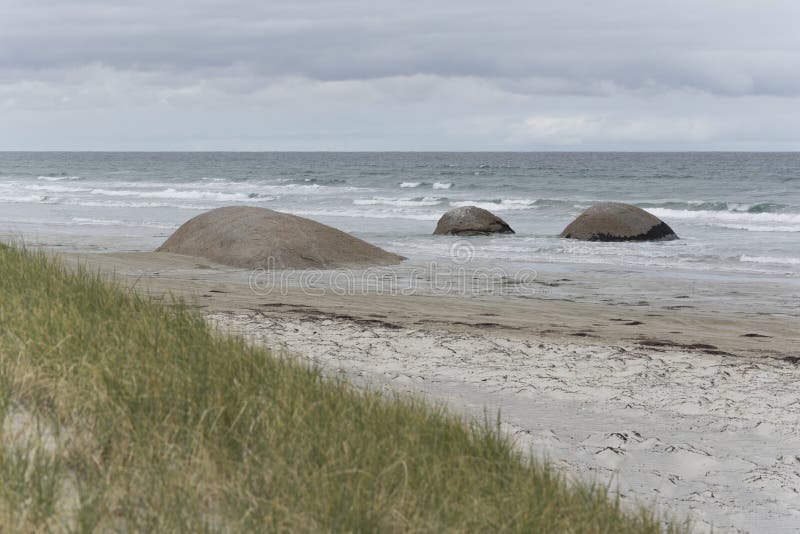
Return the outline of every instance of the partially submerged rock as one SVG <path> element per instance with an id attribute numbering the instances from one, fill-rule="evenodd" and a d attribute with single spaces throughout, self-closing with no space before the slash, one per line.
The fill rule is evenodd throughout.
<path id="1" fill-rule="evenodd" d="M 235 206 L 219 208 L 202 214 L 186 222 L 158 248 L 157 252 L 168 252 L 200 257 L 225 265 L 244 268 L 289 269 L 360 267 L 396 264 L 406 258 L 389 252 L 339 230 L 308 219 L 263 208 Z"/>
<path id="2" fill-rule="evenodd" d="M 597 203 L 586 210 L 564 229 L 559 237 L 566 238 L 593 241 L 638 241 L 679 239 L 670 227 L 658 218 L 642 209 L 628 204 L 611 202 Z"/>
<path id="3" fill-rule="evenodd" d="M 447 211 L 439 220 L 433 235 L 452 235 L 463 236 L 486 235 L 494 233 L 515 233 L 504 220 L 484 209 L 474 206 L 464 206 Z"/>

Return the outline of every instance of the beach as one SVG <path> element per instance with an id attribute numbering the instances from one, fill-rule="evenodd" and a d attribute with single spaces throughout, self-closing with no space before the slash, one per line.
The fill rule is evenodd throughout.
<path id="1" fill-rule="evenodd" d="M 113 2 L 8 0 L 0 18 L 0 350 L 0 532 L 473 532 L 635 534 L 800 533 L 800 53 L 800 2 L 737 3 L 443 2 Z"/>
<path id="2" fill-rule="evenodd" d="M 675 291 L 673 299 L 647 298 L 634 302 L 595 302 L 559 296 L 559 280 L 537 272 L 535 279 L 487 288 L 483 278 L 477 285 L 482 291 L 465 291 L 477 284 L 444 284 L 449 294 L 430 284 L 409 285 L 407 281 L 423 270 L 423 265 L 382 268 L 366 277 L 359 271 L 271 274 L 228 268 L 186 256 L 152 253 L 64 254 L 66 262 L 116 276 L 126 284 L 151 295 L 183 298 L 224 332 L 232 332 L 320 366 L 327 374 L 346 376 L 356 384 L 424 397 L 470 417 L 498 417 L 522 448 L 547 459 L 570 475 L 618 487 L 625 503 L 653 504 L 678 519 L 689 515 L 699 530 L 791 532 L 800 524 L 800 468 L 796 386 L 800 375 L 796 316 L 721 309 L 719 298 L 704 307 L 702 299 L 693 299 L 689 308 Z M 483 270 L 444 269 L 453 279 Z M 598 280 L 575 279 L 575 286 L 590 286 Z M 391 280 L 389 284 L 375 286 L 375 280 Z"/>
<path id="3" fill-rule="evenodd" d="M 159 299 L 180 298 L 219 329 L 319 366 L 327 376 L 342 376 L 360 386 L 426 398 L 470 419 L 497 418 L 523 451 L 548 459 L 568 476 L 598 482 L 620 491 L 624 503 L 652 505 L 679 519 L 690 517 L 699 531 L 790 532 L 800 528 L 800 422 L 796 386 L 800 377 L 800 199 L 796 187 L 798 154 L 688 153 L 7 153 L 0 156 L 0 238 L 58 255 L 71 267 L 82 265 Z M 319 221 L 406 259 L 397 265 L 354 269 L 236 269 L 203 258 L 154 252 L 187 220 L 223 206 L 266 208 Z M 560 238 L 561 231 L 586 209 L 602 201 L 622 201 L 646 210 L 670 226 L 679 239 L 631 242 L 602 242 Z M 463 237 L 431 235 L 444 212 L 469 206 L 483 208 L 502 218 L 515 233 Z M 302 258 L 306 244 L 293 251 Z"/>

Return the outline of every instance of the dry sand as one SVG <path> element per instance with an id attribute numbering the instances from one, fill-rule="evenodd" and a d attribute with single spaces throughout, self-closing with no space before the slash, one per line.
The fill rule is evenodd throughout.
<path id="1" fill-rule="evenodd" d="M 197 259 L 167 254 L 130 253 L 65 257 L 69 263 L 116 273 L 124 282 L 155 295 L 170 293 L 186 298 L 219 327 L 316 362 L 329 372 L 342 371 L 358 383 L 424 395 L 469 415 L 500 412 L 504 426 L 518 438 L 518 442 L 571 474 L 617 485 L 626 502 L 654 503 L 677 517 L 690 516 L 701 529 L 712 524 L 717 531 L 800 532 L 800 320 L 795 316 L 685 308 L 670 302 L 641 301 L 631 305 L 568 301 L 552 297 L 555 280 L 537 280 L 533 291 L 509 295 L 444 296 L 424 287 L 411 295 L 377 294 L 360 288 L 339 295 L 329 291 L 330 277 L 266 292 L 264 285 L 252 288 L 252 273 L 211 265 Z"/>

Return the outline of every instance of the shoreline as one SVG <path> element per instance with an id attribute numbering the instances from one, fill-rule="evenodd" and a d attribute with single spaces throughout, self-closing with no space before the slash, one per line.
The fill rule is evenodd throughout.
<path id="1" fill-rule="evenodd" d="M 288 277 L 289 283 L 279 281 L 265 289 L 253 276 L 254 272 L 217 265 L 202 259 L 168 253 L 126 252 L 94 254 L 56 254 L 72 267 L 83 263 L 91 270 L 116 275 L 121 280 L 156 295 L 171 294 L 182 297 L 203 313 L 240 311 L 349 319 L 367 324 L 385 323 L 397 327 L 500 334 L 515 338 L 536 338 L 565 343 L 624 344 L 655 350 L 682 349 L 698 353 L 760 358 L 764 357 L 794 361 L 800 360 L 800 317 L 781 313 L 730 311 L 702 307 L 692 297 L 664 299 L 644 294 L 634 303 L 629 299 L 592 302 L 569 295 L 559 296 L 557 287 L 562 281 L 555 276 L 539 277 L 521 293 L 503 283 L 489 287 L 487 293 L 445 294 L 422 284 L 411 293 L 386 292 L 382 294 L 367 286 L 347 286 L 341 291 L 330 291 L 331 279 L 348 271 L 315 271 L 320 275 L 309 282 L 296 283 L 296 278 Z M 394 276 L 408 267 L 402 266 L 382 268 L 374 273 Z M 278 271 L 278 276 L 295 275 L 304 271 Z"/>
<path id="2" fill-rule="evenodd" d="M 125 284 L 156 296 L 169 293 L 184 298 L 221 329 L 311 360 L 330 372 L 342 372 L 356 383 L 422 396 L 472 417 L 501 412 L 504 428 L 515 436 L 520 446 L 545 456 L 572 475 L 618 485 L 625 502 L 655 503 L 676 517 L 689 514 L 700 531 L 711 524 L 719 531 L 775 530 L 800 522 L 800 509 L 795 488 L 800 487 L 800 424 L 796 415 L 795 385 L 800 379 L 796 317 L 644 306 L 630 306 L 566 301 L 544 295 L 539 298 L 320 294 L 293 287 L 277 294 L 259 294 L 250 288 L 248 272 L 210 265 L 195 258 L 148 253 L 63 256 L 68 265 L 84 264 L 91 270 L 115 275 Z"/>

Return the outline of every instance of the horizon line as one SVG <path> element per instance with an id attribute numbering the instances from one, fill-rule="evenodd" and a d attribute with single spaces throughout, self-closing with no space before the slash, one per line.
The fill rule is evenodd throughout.
<path id="1" fill-rule="evenodd" d="M 783 149 L 777 149 L 743 150 L 731 149 L 649 150 L 628 150 L 624 149 L 604 150 L 461 150 L 402 150 L 398 149 L 388 150 L 299 150 L 295 149 L 285 150 L 270 149 L 266 150 L 227 150 L 213 149 L 203 150 L 181 149 L 42 149 L 7 150 L 0 149 L 0 154 L 19 153 L 246 153 L 250 154 L 269 153 L 311 153 L 348 154 L 371 153 L 450 153 L 499 154 L 506 153 L 510 154 L 559 153 L 595 153 L 599 154 L 626 153 L 636 154 L 705 153 L 755 153 L 793 154 L 800 153 L 800 149 L 789 150 Z"/>

